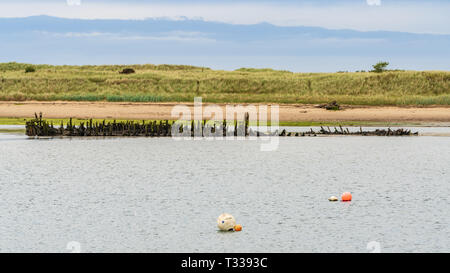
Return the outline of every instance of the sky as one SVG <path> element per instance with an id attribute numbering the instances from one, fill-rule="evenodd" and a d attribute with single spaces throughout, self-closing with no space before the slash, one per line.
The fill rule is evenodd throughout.
<path id="1" fill-rule="evenodd" d="M 338 1 L 322 0 L 311 1 L 291 0 L 280 1 L 266 0 L 177 0 L 173 1 L 67 0 L 0 0 L 0 62 L 16 61 L 30 63 L 65 64 L 105 64 L 160 63 L 197 65 L 230 70 L 242 67 L 268 67 L 303 72 L 323 72 L 368 70 L 376 61 L 389 61 L 392 68 L 422 70 L 450 70 L 450 1 L 434 0 L 423 1 L 411 0 L 342 0 Z"/>

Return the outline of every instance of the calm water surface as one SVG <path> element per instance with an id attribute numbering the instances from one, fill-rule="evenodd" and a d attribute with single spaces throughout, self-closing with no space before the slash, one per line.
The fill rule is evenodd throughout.
<path id="1" fill-rule="evenodd" d="M 280 138 L 279 150 L 272 152 L 260 152 L 261 141 L 220 141 L 194 140 L 176 141 L 165 138 L 73 138 L 45 140 L 28 139 L 20 135 L 0 134 L 0 252 L 68 252 L 67 244 L 72 241 L 80 242 L 81 252 L 370 252 L 366 245 L 373 241 L 380 242 L 381 252 L 450 252 L 450 137 L 440 136 L 396 137 L 326 137 Z M 217 232 L 215 220 L 223 212 L 231 213 L 243 227 L 243 232 L 231 233 Z M 353 192 L 352 203 L 328 202 L 327 198 L 332 195 L 338 196 L 345 191 Z M 450 132 L 449 128 L 435 130 Z"/>

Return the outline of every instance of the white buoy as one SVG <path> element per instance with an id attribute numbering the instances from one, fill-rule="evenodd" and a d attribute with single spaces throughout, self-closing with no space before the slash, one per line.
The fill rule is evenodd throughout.
<path id="1" fill-rule="evenodd" d="M 220 215 L 217 220 L 218 228 L 223 231 L 233 231 L 236 224 L 235 218 L 231 215 L 227 213 L 224 213 Z"/>
<path id="2" fill-rule="evenodd" d="M 334 202 L 338 201 L 338 198 L 335 196 L 330 196 L 332 197 L 328 198 L 329 201 Z"/>

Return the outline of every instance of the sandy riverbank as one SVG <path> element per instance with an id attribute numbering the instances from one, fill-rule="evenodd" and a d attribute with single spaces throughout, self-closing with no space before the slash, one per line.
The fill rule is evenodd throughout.
<path id="1" fill-rule="evenodd" d="M 28 118 L 33 117 L 35 112 L 42 112 L 46 118 L 87 118 L 110 119 L 132 119 L 136 120 L 147 119 L 167 119 L 172 120 L 177 118 L 171 115 L 172 108 L 180 103 L 129 103 L 97 102 L 68 102 L 60 101 L 50 102 L 32 101 L 22 102 L 0 101 L 0 117 Z M 441 106 L 431 107 L 412 107 L 372 106 L 344 106 L 344 109 L 340 111 L 328 111 L 324 109 L 318 108 L 313 105 L 280 105 L 279 116 L 281 122 L 296 122 L 307 121 L 330 122 L 348 121 L 369 122 L 404 123 L 445 124 L 450 124 L 450 107 Z M 193 114 L 193 103 L 181 103 L 191 108 Z M 218 104 L 224 110 L 225 104 Z M 203 107 L 208 106 L 205 103 Z"/>

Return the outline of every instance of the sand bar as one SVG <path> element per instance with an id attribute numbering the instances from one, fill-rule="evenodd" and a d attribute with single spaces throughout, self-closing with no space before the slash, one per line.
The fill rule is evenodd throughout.
<path id="1" fill-rule="evenodd" d="M 46 118 L 87 118 L 110 119 L 143 119 L 147 120 L 152 119 L 167 119 L 172 120 L 177 118 L 170 115 L 175 105 L 185 105 L 193 112 L 193 103 L 139 103 L 117 102 L 76 102 L 54 101 L 50 102 L 32 101 L 21 102 L 7 101 L 0 101 L 0 117 L 28 118 L 33 117 L 35 112 L 42 112 Z M 443 106 L 425 107 L 404 107 L 382 106 L 343 106 L 344 109 L 339 111 L 329 111 L 324 109 L 318 108 L 314 105 L 289 105 L 279 105 L 279 115 L 280 121 L 289 122 L 312 121 L 328 122 L 343 121 L 382 122 L 403 123 L 429 123 L 450 124 L 450 107 Z M 226 104 L 217 104 L 224 110 Z M 203 104 L 204 109 L 209 104 Z M 260 104 L 254 104 L 257 109 Z"/>

